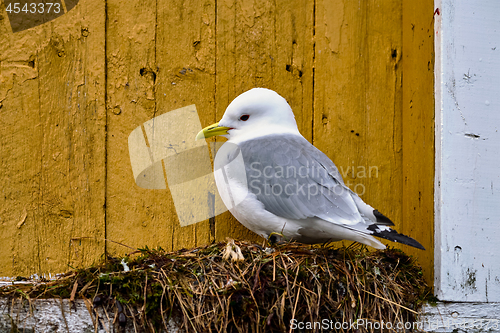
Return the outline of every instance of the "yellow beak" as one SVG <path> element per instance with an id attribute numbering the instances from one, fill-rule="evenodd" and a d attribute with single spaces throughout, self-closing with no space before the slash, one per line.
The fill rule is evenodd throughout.
<path id="1" fill-rule="evenodd" d="M 231 128 L 229 127 L 219 126 L 219 123 L 215 123 L 202 129 L 196 136 L 196 140 L 202 139 L 203 138 L 207 138 L 220 135 L 225 135 L 229 133 L 227 131 Z"/>

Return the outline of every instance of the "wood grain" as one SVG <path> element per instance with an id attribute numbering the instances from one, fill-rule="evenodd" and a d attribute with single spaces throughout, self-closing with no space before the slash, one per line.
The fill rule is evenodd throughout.
<path id="1" fill-rule="evenodd" d="M 0 201 L 0 251 L 11 254 L 0 258 L 0 275 L 25 274 L 66 271 L 69 265 L 85 265 L 105 254 L 126 254 L 130 249 L 102 239 L 107 239 L 136 248 L 160 246 L 167 250 L 203 245 L 228 238 L 263 240 L 244 228 L 227 212 L 206 221 L 185 227 L 180 226 L 169 190 L 145 190 L 135 184 L 128 151 L 128 136 L 136 128 L 152 118 L 187 105 L 196 104 L 201 124 L 206 126 L 219 120 L 232 99 L 250 88 L 263 87 L 273 89 L 286 98 L 294 111 L 300 131 L 338 165 L 345 180 L 362 198 L 392 219 L 398 230 L 419 240 L 428 250 L 419 252 L 403 246 L 405 251 L 418 257 L 429 280 L 432 276 L 433 198 L 433 69 L 432 2 L 412 3 L 408 1 L 360 2 L 313 0 L 261 1 L 204 0 L 127 2 L 119 0 L 81 2 L 69 13 L 42 26 L 13 34 L 6 19 L 0 20 L 0 146 L 0 181 L 3 191 Z M 73 237 L 92 237 L 71 242 Z"/>
<path id="2" fill-rule="evenodd" d="M 133 2 L 107 1 L 108 26 L 106 37 L 107 89 L 107 99 L 106 103 L 108 132 L 106 145 L 107 153 L 106 224 L 106 238 L 131 247 L 142 247 L 146 245 L 152 248 L 161 244 L 170 250 L 172 229 L 163 219 L 175 214 L 167 192 L 163 191 L 142 189 L 135 184 L 128 152 L 127 139 L 131 131 L 143 123 L 157 115 L 156 86 L 155 77 L 158 72 L 156 56 L 156 1 Z M 115 255 L 131 252 L 130 248 L 107 242 L 107 253 Z"/>
<path id="3" fill-rule="evenodd" d="M 411 235 L 420 242 L 427 250 L 404 249 L 407 253 L 416 257 L 423 266 L 423 272 L 428 282 L 432 282 L 434 274 L 434 206 L 435 141 L 434 126 L 434 32 L 433 1 L 427 0 L 418 4 L 408 0 L 403 2 L 403 23 L 402 27 L 403 37 L 403 70 L 404 74 L 403 87 L 403 123 L 402 127 L 403 149 L 402 173 L 403 178 L 402 199 L 403 224 L 400 232 Z"/>
<path id="4" fill-rule="evenodd" d="M 432 281 L 433 235 L 433 206 L 434 152 L 432 63 L 433 53 L 432 18 L 432 3 L 410 5 L 406 2 L 388 1 L 381 3 L 370 1 L 361 3 L 317 1 L 317 5 L 314 112 L 314 144 L 328 155 L 336 163 L 344 177 L 344 181 L 368 203 L 382 212 L 394 221 L 397 230 L 414 238 L 423 244 L 427 251 L 422 251 L 390 242 L 385 243 L 402 249 L 420 260 L 428 281 Z M 405 29 L 413 24 L 419 24 L 418 40 Z M 412 98 L 419 101 L 417 111 L 413 110 L 410 102 Z"/>
<path id="5" fill-rule="evenodd" d="M 104 1 L 88 1 L 70 13 L 41 26 L 14 34 L 10 33 L 7 20 L 2 20 L 0 37 L 1 69 L 0 103 L 1 107 L 0 129 L 1 163 L 0 181 L 3 194 L 0 198 L 1 253 L 7 254 L 0 258 L 0 275 L 12 275 L 43 274 L 66 271 L 71 267 L 88 265 L 99 259 L 104 250 L 104 242 L 96 239 L 102 239 L 104 235 L 105 167 L 105 136 L 104 87 L 105 73 L 104 50 Z M 94 241 L 71 241 L 72 237 L 90 236 Z"/>

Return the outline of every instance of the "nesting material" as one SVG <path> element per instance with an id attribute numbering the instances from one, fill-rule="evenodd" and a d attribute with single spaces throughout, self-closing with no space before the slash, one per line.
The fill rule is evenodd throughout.
<path id="1" fill-rule="evenodd" d="M 167 253 L 160 249 L 142 249 L 124 258 L 109 258 L 102 265 L 71 272 L 53 281 L 1 287 L 0 296 L 27 299 L 58 297 L 86 300 L 89 311 L 102 306 L 110 316 L 117 316 L 116 325 L 125 325 L 127 321 L 133 321 L 137 330 L 150 332 L 165 330 L 174 320 L 185 332 L 287 332 L 299 323 L 340 323 L 352 323 L 358 321 L 398 324 L 416 322 L 418 310 L 430 291 L 423 278 L 421 270 L 412 259 L 399 250 L 369 251 L 363 246 L 356 245 L 348 248 L 314 247 L 296 244 L 278 245 L 271 251 L 258 244 L 230 240 L 226 243 L 219 243 L 204 247 Z M 357 326 L 359 332 L 378 330 Z M 353 331 L 345 326 L 334 331 Z M 125 273 L 124 262 L 129 269 Z"/>

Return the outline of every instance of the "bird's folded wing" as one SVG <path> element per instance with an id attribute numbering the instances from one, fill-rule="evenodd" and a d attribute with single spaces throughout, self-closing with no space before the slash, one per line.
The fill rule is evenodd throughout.
<path id="1" fill-rule="evenodd" d="M 238 145 L 241 151 L 245 165 L 248 189 L 252 193 L 263 203 L 266 210 L 278 216 L 291 219 L 304 219 L 312 217 L 317 217 L 333 223 L 353 225 L 363 221 L 353 197 L 354 193 L 345 186 L 336 166 L 329 158 L 303 138 L 295 135 L 271 135 L 243 142 Z"/>

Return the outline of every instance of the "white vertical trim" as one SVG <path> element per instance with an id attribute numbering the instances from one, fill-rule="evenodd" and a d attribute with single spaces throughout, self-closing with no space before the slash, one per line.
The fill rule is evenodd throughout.
<path id="1" fill-rule="evenodd" d="M 436 93 L 436 126 L 435 247 L 435 292 L 439 299 L 447 301 L 490 302 L 500 302 L 500 0 L 436 0 L 435 4 L 441 15 L 435 15 L 436 57 L 435 65 Z"/>
<path id="2" fill-rule="evenodd" d="M 442 0 L 435 0 L 434 23 L 434 34 L 435 40 L 434 44 L 435 52 L 435 64 L 434 68 L 435 84 L 435 178 L 434 211 L 435 217 L 434 238 L 435 242 L 434 247 L 434 294 L 440 294 L 441 262 L 441 210 L 441 182 L 442 176 L 441 172 L 442 148 L 442 116 L 443 108 L 442 91 L 441 87 L 442 83 L 442 63 L 441 40 L 442 22 L 441 18 Z"/>

